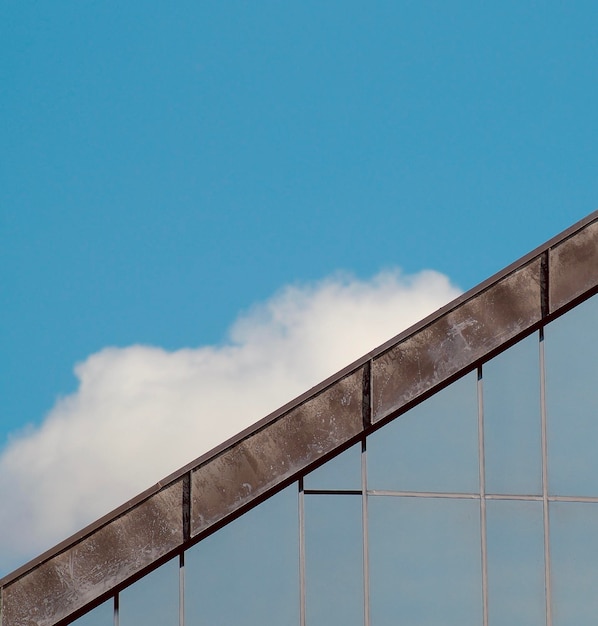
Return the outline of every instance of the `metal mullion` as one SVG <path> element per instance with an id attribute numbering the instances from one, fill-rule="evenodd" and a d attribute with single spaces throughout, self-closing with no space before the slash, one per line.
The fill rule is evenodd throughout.
<path id="1" fill-rule="evenodd" d="M 480 495 L 476 493 L 461 493 L 439 492 L 398 491 L 385 490 L 367 490 L 367 495 L 372 496 L 410 497 L 434 498 L 455 499 L 480 499 Z"/>
<path id="2" fill-rule="evenodd" d="M 179 557 L 179 626 L 185 626 L 185 554 L 183 550 Z"/>
<path id="3" fill-rule="evenodd" d="M 485 494 L 485 500 L 499 500 L 522 501 L 543 501 L 543 495 L 534 495 L 512 494 L 496 494 Z"/>
<path id="4" fill-rule="evenodd" d="M 357 495 L 362 496 L 362 490 L 331 490 L 324 489 L 320 490 L 316 489 L 308 489 L 303 492 L 306 495 Z"/>
<path id="5" fill-rule="evenodd" d="M 549 502 L 548 491 L 548 470 L 547 427 L 546 398 L 544 330 L 542 326 L 539 331 L 540 387 L 541 428 L 542 448 L 542 493 L 543 507 L 544 541 L 545 583 L 546 622 L 547 626 L 552 626 L 552 592 L 551 587 L 550 544 Z"/>
<path id="6" fill-rule="evenodd" d="M 114 626 L 119 626 L 119 593 L 117 592 L 114 596 L 114 602 L 113 606 L 114 614 L 113 612 L 114 622 Z"/>
<path id="7" fill-rule="evenodd" d="M 305 502 L 303 484 L 303 476 L 298 480 L 298 498 L 299 530 L 299 548 L 300 590 L 300 626 L 306 626 L 306 582 L 305 559 Z"/>
<path id="8" fill-rule="evenodd" d="M 586 496 L 548 496 L 548 502 L 568 502 L 591 503 L 598 503 L 598 497 Z"/>
<path id="9" fill-rule="evenodd" d="M 370 626 L 370 587 L 369 564 L 369 541 L 368 508 L 367 471 L 367 454 L 366 437 L 362 441 L 361 463 L 362 501 L 362 527 L 363 539 L 362 543 L 363 547 L 363 575 L 364 626 Z"/>
<path id="10" fill-rule="evenodd" d="M 482 366 L 478 367 L 477 386 L 478 412 L 478 450 L 479 472 L 480 498 L 480 527 L 482 582 L 483 614 L 483 625 L 488 626 L 488 578 L 487 555 L 486 503 L 485 484 L 485 458 L 484 435 L 484 418 L 483 395 L 483 377 Z"/>

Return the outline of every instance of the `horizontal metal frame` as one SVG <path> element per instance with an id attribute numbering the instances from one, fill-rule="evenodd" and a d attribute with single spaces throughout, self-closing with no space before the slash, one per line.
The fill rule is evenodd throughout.
<path id="1" fill-rule="evenodd" d="M 70 619 L 215 530 L 451 382 L 598 291 L 598 215 L 597 211 L 470 291 L 350 365 L 244 431 L 204 455 L 47 552 L 0 580 L 0 626 L 42 625 L 53 626 Z"/>
<path id="2" fill-rule="evenodd" d="M 543 494 L 537 494 L 486 493 L 482 496 L 477 492 L 438 492 L 416 491 L 402 491 L 369 489 L 365 492 L 369 496 L 376 497 L 380 496 L 389 497 L 414 497 L 448 499 L 475 499 L 519 501 L 543 501 Z M 310 496 L 331 495 L 361 496 L 363 492 L 360 490 L 352 490 L 312 489 L 310 490 L 304 490 L 303 493 Z M 571 496 L 547 495 L 547 501 L 554 502 L 598 503 L 598 496 Z"/>

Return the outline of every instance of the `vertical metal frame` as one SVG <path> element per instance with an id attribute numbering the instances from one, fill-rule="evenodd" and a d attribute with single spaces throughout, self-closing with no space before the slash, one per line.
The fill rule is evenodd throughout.
<path id="1" fill-rule="evenodd" d="M 488 577 L 487 554 L 487 538 L 486 505 L 485 470 L 485 453 L 484 420 L 483 383 L 483 370 L 481 365 L 477 372 L 477 397 L 478 419 L 478 454 L 479 472 L 480 504 L 480 528 L 481 550 L 482 595 L 483 626 L 488 626 Z"/>
<path id="2" fill-rule="evenodd" d="M 185 626 L 185 552 L 181 552 L 179 556 L 179 626 Z"/>
<path id="3" fill-rule="evenodd" d="M 300 601 L 300 626 L 306 626 L 306 577 L 305 554 L 305 500 L 303 479 L 303 475 L 298 482 L 298 517 L 299 539 L 299 579 L 300 591 L 299 595 Z"/>
<path id="4" fill-rule="evenodd" d="M 548 455 L 547 432 L 546 391 L 545 358 L 544 327 L 541 327 L 539 331 L 540 388 L 541 437 L 542 451 L 542 492 L 543 514 L 544 549 L 544 568 L 545 590 L 546 614 L 546 622 L 547 626 L 552 626 L 552 596 L 551 573 L 550 542 L 550 510 L 548 492 Z"/>
<path id="5" fill-rule="evenodd" d="M 364 436 L 361 443 L 361 462 L 362 516 L 363 572 L 363 590 L 364 612 L 364 626 L 370 626 L 370 585 L 369 562 L 369 527 L 368 504 L 367 469 L 367 440 Z"/>
<path id="6" fill-rule="evenodd" d="M 119 626 L 120 622 L 120 608 L 119 595 L 117 592 L 114 596 L 113 605 L 114 626 Z"/>

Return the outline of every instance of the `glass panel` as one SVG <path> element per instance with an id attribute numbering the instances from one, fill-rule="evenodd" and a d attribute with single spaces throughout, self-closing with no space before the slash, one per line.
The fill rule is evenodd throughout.
<path id="1" fill-rule="evenodd" d="M 136 626 L 140 624 L 147 626 L 178 626 L 179 622 L 179 561 L 178 557 L 166 563 L 121 592 L 119 596 L 119 626 Z"/>
<path id="2" fill-rule="evenodd" d="M 350 448 L 312 472 L 304 477 L 304 489 L 347 490 L 361 490 L 361 443 Z"/>
<path id="3" fill-rule="evenodd" d="M 77 626 L 113 626 L 114 622 L 114 600 L 110 599 L 84 615 L 80 618 L 71 622 Z"/>
<path id="4" fill-rule="evenodd" d="M 349 495 L 306 495 L 305 500 L 306 575 L 306 606 L 308 626 L 329 626 L 335 624 L 346 626 L 361 626 L 363 622 L 363 553 L 361 496 Z"/>
<path id="5" fill-rule="evenodd" d="M 595 625 L 598 613 L 598 594 L 595 589 L 598 575 L 598 504 L 588 503 L 555 502 L 550 504 L 551 570 L 553 605 L 553 626 L 578 626 Z"/>
<path id="6" fill-rule="evenodd" d="M 297 626 L 299 619 L 298 502 L 297 485 L 295 484 L 269 499 L 187 551 L 185 556 L 186 584 L 185 594 L 186 624 L 194 626 L 263 626 L 270 623 L 279 626 Z"/>
<path id="7" fill-rule="evenodd" d="M 488 604 L 490 626 L 511 626 L 515 624 L 524 624 L 528 626 L 545 626 L 545 598 L 543 508 L 542 502 L 504 501 L 487 501 Z"/>
<path id="8" fill-rule="evenodd" d="M 369 496 L 368 500 L 369 516 L 370 590 L 372 623 L 376 626 L 395 626 L 402 623 L 411 626 L 479 626 L 482 622 L 480 510 L 479 500 L 469 500 L 410 497 Z"/>
<path id="9" fill-rule="evenodd" d="M 538 335 L 534 334 L 513 346 L 483 366 L 484 423 L 486 474 L 486 492 L 491 493 L 542 494 L 540 387 Z"/>
<path id="10" fill-rule="evenodd" d="M 368 489 L 402 491 L 459 492 L 479 492 L 477 401 L 477 373 L 470 373 L 433 396 L 372 435 L 368 439 Z"/>
<path id="11" fill-rule="evenodd" d="M 546 377 L 549 489 L 551 494 L 566 495 L 598 496 L 598 455 L 595 450 L 598 439 L 598 359 L 596 355 L 598 344 L 598 297 L 595 296 L 547 326 L 545 332 Z"/>

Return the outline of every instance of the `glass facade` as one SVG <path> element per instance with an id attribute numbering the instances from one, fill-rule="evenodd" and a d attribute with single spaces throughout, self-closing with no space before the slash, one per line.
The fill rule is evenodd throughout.
<path id="1" fill-rule="evenodd" d="M 598 612 L 598 465 L 598 361 L 594 356 L 598 341 L 598 296 L 593 297 L 458 379 L 316 469 L 128 587 L 74 623 L 80 626 L 144 624 L 322 626 L 391 626 L 396 624 L 458 626 L 581 626 L 595 623 Z"/>

